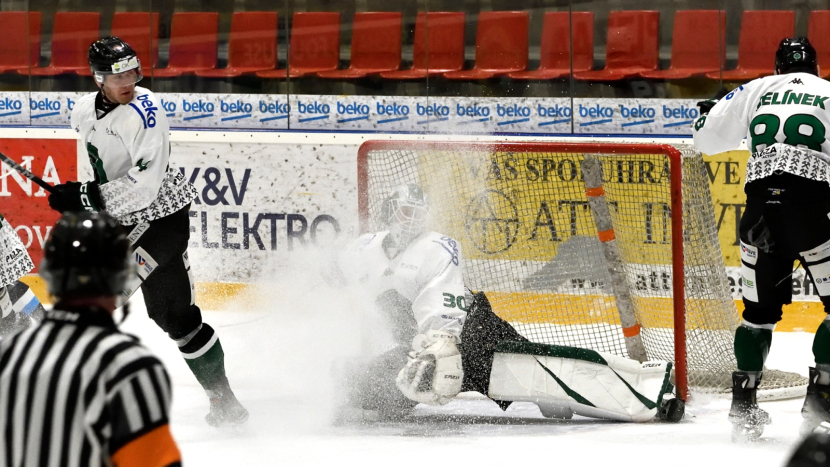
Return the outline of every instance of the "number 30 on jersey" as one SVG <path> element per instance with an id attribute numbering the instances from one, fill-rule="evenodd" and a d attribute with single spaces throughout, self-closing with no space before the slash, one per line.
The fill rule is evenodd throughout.
<path id="1" fill-rule="evenodd" d="M 443 305 L 448 308 L 454 308 L 456 307 L 466 312 L 468 309 L 466 305 L 466 301 L 465 297 L 461 295 L 457 296 L 449 293 L 443 293 L 444 300 Z"/>

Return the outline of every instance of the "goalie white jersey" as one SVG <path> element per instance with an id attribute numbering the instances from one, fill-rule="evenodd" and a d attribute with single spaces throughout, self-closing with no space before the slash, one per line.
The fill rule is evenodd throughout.
<path id="1" fill-rule="evenodd" d="M 163 109 L 153 93 L 147 89 L 136 86 L 133 100 L 125 105 L 120 105 L 99 118 L 96 110 L 95 101 L 98 93 L 92 93 L 79 99 L 72 111 L 71 125 L 79 135 L 79 156 L 89 158 L 95 180 L 99 183 L 100 192 L 106 211 L 125 225 L 131 225 L 164 217 L 183 208 L 195 198 L 196 192 L 179 171 L 169 167 L 170 150 L 168 121 Z"/>
<path id="2" fill-rule="evenodd" d="M 440 330 L 450 333 L 460 340 L 462 326 L 467 314 L 467 303 L 463 279 L 463 269 L 460 245 L 452 238 L 433 232 L 426 232 L 411 242 L 405 250 L 392 259 L 388 258 L 382 244 L 389 233 L 388 231 L 363 235 L 351 243 L 339 258 L 339 266 L 349 283 L 361 283 L 376 296 L 392 288 L 412 303 L 412 307 L 419 334 L 432 330 Z"/>
<path id="3" fill-rule="evenodd" d="M 752 155 L 748 163 L 746 183 L 775 173 L 786 172 L 815 180 L 830 182 L 830 142 L 827 138 L 830 134 L 830 83 L 809 73 L 789 73 L 757 79 L 735 89 L 718 102 L 709 113 L 698 118 L 694 124 L 693 132 L 695 147 L 708 155 L 736 149 L 743 138 L 747 137 L 747 146 Z"/>

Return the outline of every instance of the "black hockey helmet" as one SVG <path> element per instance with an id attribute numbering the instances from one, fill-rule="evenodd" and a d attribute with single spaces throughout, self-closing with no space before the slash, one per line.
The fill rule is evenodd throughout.
<path id="1" fill-rule="evenodd" d="M 88 57 L 90 68 L 97 82 L 103 84 L 111 84 L 104 81 L 109 76 L 124 76 L 119 80 L 127 83 L 111 83 L 115 86 L 122 86 L 136 83 L 142 79 L 141 66 L 136 53 L 126 42 L 115 36 L 110 36 L 97 40 L 89 46 Z M 126 73 L 132 70 L 136 70 L 135 75 Z"/>
<path id="2" fill-rule="evenodd" d="M 780 44 L 775 56 L 775 74 L 784 74 L 798 72 L 811 73 L 809 74 L 818 75 L 817 53 L 806 37 L 793 37 L 783 39 Z"/>
<path id="3" fill-rule="evenodd" d="M 45 245 L 39 273 L 46 280 L 49 293 L 59 299 L 66 298 L 112 296 L 121 296 L 128 281 L 132 276 L 135 263 L 131 260 L 130 245 L 125 232 L 115 219 L 103 212 L 82 212 L 68 212 L 61 217 L 53 228 Z"/>

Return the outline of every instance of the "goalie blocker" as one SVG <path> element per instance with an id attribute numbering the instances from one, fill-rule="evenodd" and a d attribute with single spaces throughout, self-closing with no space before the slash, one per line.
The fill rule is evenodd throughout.
<path id="1" fill-rule="evenodd" d="M 571 418 L 573 414 L 623 421 L 642 422 L 658 418 L 670 421 L 679 421 L 684 415 L 684 402 L 672 395 L 674 388 L 671 382 L 672 363 L 656 361 L 642 363 L 613 355 L 580 348 L 532 343 L 518 333 L 505 321 L 494 314 L 484 293 L 478 292 L 475 296 L 461 338 L 461 351 L 464 373 L 463 391 L 477 391 L 493 399 L 505 410 L 513 400 L 537 403 L 544 417 Z"/>

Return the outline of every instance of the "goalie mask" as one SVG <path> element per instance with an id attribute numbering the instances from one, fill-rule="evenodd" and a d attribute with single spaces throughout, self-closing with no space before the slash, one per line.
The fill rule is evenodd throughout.
<path id="1" fill-rule="evenodd" d="M 97 83 L 112 88 L 117 88 L 137 84 L 143 77 L 140 62 L 134 50 L 125 42 L 117 37 L 111 36 L 96 41 L 89 47 L 88 58 L 91 71 Z"/>
<path id="2" fill-rule="evenodd" d="M 398 246 L 406 245 L 426 230 L 429 208 L 426 195 L 420 187 L 413 183 L 397 186 L 384 201 L 381 208 L 381 220 L 386 226 Z"/>

